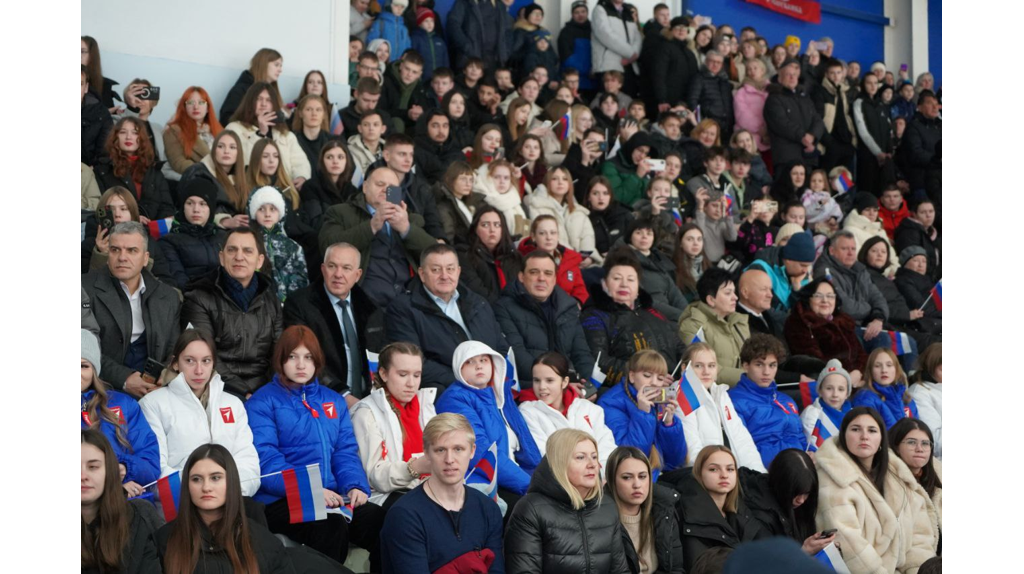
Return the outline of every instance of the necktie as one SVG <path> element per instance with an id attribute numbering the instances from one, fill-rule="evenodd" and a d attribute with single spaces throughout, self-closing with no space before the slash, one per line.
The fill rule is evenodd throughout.
<path id="1" fill-rule="evenodd" d="M 342 324 L 346 345 L 348 369 L 348 383 L 350 392 L 360 398 L 364 397 L 358 348 L 358 334 L 349 313 L 349 302 L 346 300 L 340 300 Z"/>

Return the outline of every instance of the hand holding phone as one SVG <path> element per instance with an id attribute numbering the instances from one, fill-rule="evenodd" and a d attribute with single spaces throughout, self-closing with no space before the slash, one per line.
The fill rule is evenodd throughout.
<path id="1" fill-rule="evenodd" d="M 833 528 L 833 529 L 824 530 L 819 534 L 818 539 L 826 539 L 833 536 L 837 531 L 838 530 Z"/>
<path id="2" fill-rule="evenodd" d="M 401 187 L 397 186 L 388 186 L 386 190 L 386 201 L 390 203 L 395 205 L 399 205 L 402 203 L 403 193 Z"/>

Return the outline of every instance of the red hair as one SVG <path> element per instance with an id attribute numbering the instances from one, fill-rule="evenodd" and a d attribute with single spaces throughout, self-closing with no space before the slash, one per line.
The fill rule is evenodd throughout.
<path id="1" fill-rule="evenodd" d="M 186 102 L 191 93 L 198 92 L 203 100 L 207 102 L 207 114 L 204 121 L 209 125 L 211 136 L 216 137 L 223 129 L 217 118 L 213 103 L 205 89 L 199 86 L 190 86 L 184 92 L 179 100 L 173 116 L 167 127 L 176 126 L 180 131 L 183 148 L 186 154 L 190 154 L 193 147 L 198 137 L 198 130 L 195 122 L 189 116 L 186 109 Z"/>
<path id="2" fill-rule="evenodd" d="M 154 164 L 155 154 L 148 136 L 148 132 L 142 120 L 129 116 L 121 119 L 115 124 L 109 135 L 105 146 L 113 165 L 113 173 L 120 178 L 125 177 L 130 171 L 132 182 L 141 183 L 147 171 Z M 118 145 L 118 132 L 127 123 L 132 123 L 138 131 L 138 149 L 135 155 L 139 158 L 134 162 L 129 158 L 130 154 L 120 149 Z"/>
<path id="3" fill-rule="evenodd" d="M 324 366 L 325 362 L 321 347 L 316 336 L 306 325 L 295 325 L 286 328 L 278 340 L 274 350 L 272 364 L 275 371 L 283 381 L 287 381 L 283 368 L 290 354 L 299 347 L 304 346 L 310 351 L 315 368 L 314 377 L 318 378 Z"/>

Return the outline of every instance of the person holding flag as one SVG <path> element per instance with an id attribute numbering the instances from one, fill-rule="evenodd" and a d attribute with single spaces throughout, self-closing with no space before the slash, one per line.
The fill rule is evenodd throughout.
<path id="1" fill-rule="evenodd" d="M 569 373 L 569 363 L 566 357 L 556 352 L 547 352 L 538 357 L 532 367 L 532 387 L 521 392 L 519 408 L 542 455 L 545 453 L 545 446 L 550 435 L 563 428 L 574 428 L 591 434 L 597 442 L 600 463 L 604 467 L 609 455 L 616 447 L 614 434 L 605 423 L 605 413 L 601 407 L 583 398 L 575 386 L 570 384 Z"/>
<path id="2" fill-rule="evenodd" d="M 682 361 L 687 366 L 680 384 L 680 395 L 689 394 L 696 399 L 697 404 L 692 400 L 685 401 L 692 409 L 688 408 L 680 397 L 684 435 L 687 443 L 688 463 L 692 465 L 697 454 L 707 445 L 729 445 L 740 466 L 759 472 L 767 472 L 756 445 L 733 404 L 728 392 L 730 386 L 716 382 L 718 370 L 717 359 L 714 349 L 705 342 L 697 342 L 688 346 Z"/>
<path id="3" fill-rule="evenodd" d="M 436 414 L 434 404 L 437 388 L 421 388 L 423 353 L 415 344 L 400 342 L 387 345 L 379 355 L 373 390 L 352 409 L 351 419 L 363 466 L 372 490 L 369 501 L 386 509 L 406 490 L 418 486 L 429 472 L 431 462 L 422 454 L 423 428 Z"/>
<path id="4" fill-rule="evenodd" d="M 254 499 L 266 505 L 266 515 L 269 528 L 343 563 L 347 557 L 350 541 L 369 551 L 372 572 L 380 572 L 379 534 L 385 513 L 379 506 L 366 503 L 371 492 L 363 466 L 344 397 L 319 383 L 319 376 L 326 364 L 318 339 L 310 328 L 302 325 L 293 325 L 284 330 L 273 351 L 272 362 L 275 374 L 272 380 L 258 389 L 247 402 L 246 406 L 263 477 Z M 289 489 L 282 471 L 302 468 L 310 464 L 319 464 L 325 502 L 328 509 L 327 520 L 292 523 L 289 501 L 286 497 Z M 354 509 L 351 524 L 340 514 L 330 511 L 348 504 Z"/>
<path id="5" fill-rule="evenodd" d="M 838 359 L 830 359 L 819 375 L 815 389 L 817 394 L 812 403 L 806 407 L 801 415 L 801 422 L 809 443 L 808 451 L 815 451 L 820 447 L 820 443 L 837 434 L 843 417 L 852 407 L 849 399 L 852 389 L 852 378 Z"/>
<path id="6" fill-rule="evenodd" d="M 284 574 L 293 572 L 292 564 L 281 541 L 259 522 L 246 516 L 238 469 L 228 449 L 218 444 L 206 444 L 194 449 L 181 471 L 188 481 L 181 492 L 177 517 L 154 533 L 164 573 L 172 574 L 210 573 L 227 571 Z"/>
<path id="7" fill-rule="evenodd" d="M 498 506 L 479 490 L 465 487 L 464 478 L 478 449 L 473 427 L 463 415 L 444 412 L 432 418 L 422 430 L 424 458 L 429 462 L 429 477 L 395 502 L 388 512 L 381 533 L 381 548 L 383 556 L 383 573 L 388 574 L 447 571 L 504 573 L 504 559 L 502 533 L 502 517 Z"/>
<path id="8" fill-rule="evenodd" d="M 155 509 L 148 501 L 127 502 L 122 492 L 118 459 L 110 443 L 101 431 L 94 429 L 82 429 L 81 435 L 82 472 L 81 487 L 81 564 L 83 573 L 122 572 L 129 574 L 141 574 L 161 571 L 153 540 L 153 523 L 158 520 Z"/>

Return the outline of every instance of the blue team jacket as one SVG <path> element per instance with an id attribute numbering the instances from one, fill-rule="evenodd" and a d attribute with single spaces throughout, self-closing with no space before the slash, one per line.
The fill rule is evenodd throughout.
<path id="1" fill-rule="evenodd" d="M 108 406 L 116 415 L 120 413 L 121 424 L 125 429 L 125 435 L 131 447 L 129 451 L 117 439 L 115 426 L 106 420 L 101 420 L 99 427 L 110 443 L 120 463 L 125 465 L 127 471 L 124 482 L 134 481 L 140 485 L 145 485 L 160 478 L 160 454 L 157 439 L 136 400 L 126 394 L 112 390 L 107 390 Z M 91 426 L 86 423 L 85 406 L 95 393 L 94 389 L 81 393 L 82 415 L 81 422 L 83 430 Z"/>
<path id="2" fill-rule="evenodd" d="M 316 463 L 320 465 L 323 487 L 344 496 L 355 487 L 369 495 L 370 489 L 359 455 L 358 448 L 345 399 L 333 390 L 320 385 L 316 379 L 298 389 L 290 389 L 275 375 L 273 380 L 256 391 L 245 405 L 259 459 L 262 475 Z M 254 499 L 269 505 L 285 496 L 285 487 L 281 474 L 263 478 Z"/>
<path id="3" fill-rule="evenodd" d="M 784 449 L 793 448 L 804 450 L 807 445 L 807 439 L 804 434 L 799 409 L 790 397 L 783 393 L 779 393 L 775 380 L 766 389 L 759 386 L 743 374 L 735 387 L 729 390 L 729 395 L 737 411 L 752 437 L 761 455 L 763 464 L 767 468 L 776 455 Z"/>
<path id="4" fill-rule="evenodd" d="M 902 401 L 907 388 L 902 384 L 895 384 L 884 386 L 872 383 L 872 387 L 882 394 L 881 398 L 866 387 L 860 389 L 853 397 L 851 401 L 854 407 L 864 406 L 873 408 L 881 414 L 887 430 L 902 418 L 918 418 L 918 410 L 915 402 L 912 399 L 908 405 Z"/>
<path id="5" fill-rule="evenodd" d="M 633 446 L 644 452 L 647 456 L 651 455 L 652 447 L 656 447 L 662 462 L 661 471 L 668 471 L 685 466 L 687 451 L 682 422 L 677 415 L 671 426 L 660 423 L 657 408 L 646 413 L 641 411 L 635 403 L 636 391 L 631 383 L 623 382 L 616 385 L 599 398 L 598 403 L 605 411 L 605 423 L 612 430 L 617 446 Z"/>

